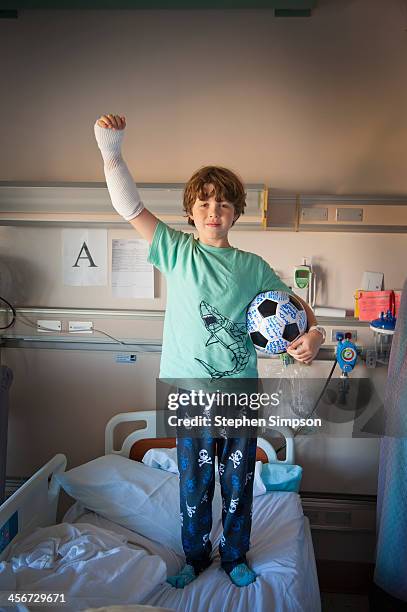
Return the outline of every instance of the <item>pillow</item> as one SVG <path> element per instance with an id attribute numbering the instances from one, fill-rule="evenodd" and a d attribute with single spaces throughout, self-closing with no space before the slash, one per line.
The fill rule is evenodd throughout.
<path id="1" fill-rule="evenodd" d="M 299 491 L 302 475 L 302 466 L 279 463 L 265 463 L 263 467 L 261 476 L 262 480 L 266 487 L 267 491 L 290 491 L 297 492 Z"/>
<path id="2" fill-rule="evenodd" d="M 85 507 L 114 522 L 132 530 L 150 539 L 158 542 L 182 555 L 181 531 L 179 501 L 179 480 L 174 474 L 156 469 L 116 454 L 110 454 L 96 459 L 63 473 L 55 474 L 55 478 L 68 495 L 82 503 Z M 220 485 L 215 485 L 213 516 L 214 527 L 221 516 L 221 506 Z"/>
<path id="3" fill-rule="evenodd" d="M 146 465 L 179 475 L 177 460 L 177 447 L 172 448 L 153 448 L 148 450 L 144 455 L 142 462 Z"/>
<path id="4" fill-rule="evenodd" d="M 170 449 L 164 448 L 153 448 L 148 450 L 143 457 L 143 463 L 151 467 L 158 468 L 165 471 L 177 474 L 179 474 L 177 460 L 177 449 L 175 447 Z M 262 466 L 262 462 L 257 460 L 255 468 L 253 491 L 253 497 L 265 494 L 267 490 L 261 478 Z M 216 456 L 215 461 L 215 482 L 219 482 L 218 464 L 218 460 Z"/>

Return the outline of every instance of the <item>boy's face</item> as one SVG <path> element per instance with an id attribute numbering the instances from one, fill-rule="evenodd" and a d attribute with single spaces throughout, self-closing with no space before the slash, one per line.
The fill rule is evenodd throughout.
<path id="1" fill-rule="evenodd" d="M 204 200 L 196 199 L 189 216 L 193 220 L 201 242 L 213 246 L 222 247 L 226 247 L 230 246 L 228 240 L 228 232 L 234 221 L 237 217 L 233 204 L 226 201 L 217 202 L 215 198 L 215 191 L 212 184 L 204 184 L 205 196 Z"/>

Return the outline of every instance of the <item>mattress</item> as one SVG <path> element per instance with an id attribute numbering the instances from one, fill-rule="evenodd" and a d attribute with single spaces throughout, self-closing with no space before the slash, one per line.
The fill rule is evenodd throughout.
<path id="1" fill-rule="evenodd" d="M 211 566 L 189 585 L 183 589 L 175 589 L 165 582 L 158 585 L 138 603 L 167 608 L 179 612 L 281 612 L 319 612 L 321 607 L 316 567 L 308 519 L 304 517 L 298 493 L 271 492 L 254 498 L 253 507 L 253 524 L 251 536 L 251 548 L 247 556 L 249 564 L 258 575 L 256 582 L 244 588 L 235 587 L 220 566 L 218 547 L 221 534 L 220 520 L 215 521 L 211 536 L 214 549 L 214 560 Z M 168 576 L 176 573 L 183 566 L 184 558 L 164 546 L 116 524 L 82 507 L 77 501 L 64 517 L 64 521 L 90 524 L 126 538 L 128 546 L 164 560 Z"/>

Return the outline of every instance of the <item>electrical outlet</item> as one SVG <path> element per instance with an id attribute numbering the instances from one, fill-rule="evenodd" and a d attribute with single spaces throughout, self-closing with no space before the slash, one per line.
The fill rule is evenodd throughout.
<path id="1" fill-rule="evenodd" d="M 351 340 L 355 342 L 356 340 L 357 342 L 357 330 L 339 329 L 332 329 L 331 332 L 331 341 L 333 342 L 337 342 L 337 333 L 341 333 L 345 338 L 345 334 L 350 333 L 351 335 Z"/>
<path id="2" fill-rule="evenodd" d="M 93 327 L 93 323 L 91 322 L 79 321 L 69 321 L 68 327 L 68 331 L 71 333 L 92 333 Z"/>
<path id="3" fill-rule="evenodd" d="M 37 320 L 37 331 L 42 332 L 46 332 L 61 331 L 62 326 L 61 325 L 61 321 L 53 320 Z"/>

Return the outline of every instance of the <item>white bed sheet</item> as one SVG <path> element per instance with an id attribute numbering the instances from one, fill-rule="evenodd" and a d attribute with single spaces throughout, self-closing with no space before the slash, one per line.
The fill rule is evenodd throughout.
<path id="1" fill-rule="evenodd" d="M 233 585 L 221 568 L 217 549 L 221 533 L 220 519 L 215 520 L 211 538 L 216 553 L 213 564 L 185 589 L 176 589 L 164 582 L 151 591 L 140 603 L 169 608 L 177 612 L 321 612 L 320 597 L 312 542 L 308 520 L 303 514 L 300 498 L 297 493 L 273 492 L 254 498 L 253 509 L 253 524 L 251 536 L 251 548 L 247 556 L 250 564 L 259 576 L 254 583 L 245 588 L 239 588 Z M 175 573 L 182 567 L 184 560 L 181 556 L 157 543 L 147 539 L 96 514 L 88 511 L 76 503 L 64 517 L 65 521 L 85 522 L 109 530 L 126 537 L 130 547 L 146 550 L 149 554 L 159 556 L 166 563 L 168 575 Z"/>
<path id="2" fill-rule="evenodd" d="M 128 604 L 141 603 L 154 589 L 164 582 L 167 574 L 165 564 L 159 556 L 150 554 L 140 547 L 136 549 L 127 545 L 127 538 L 111 529 L 107 530 L 95 525 L 83 522 L 72 524 L 64 523 L 36 529 L 29 535 L 21 538 L 12 547 L 6 560 L 0 563 L 0 591 L 10 591 L 64 593 L 67 602 L 62 606 L 54 608 L 74 612 L 88 608 L 117 604 Z M 7 606 L 3 603 L 0 610 L 10 609 L 29 610 L 31 605 Z M 54 609 L 51 604 L 47 610 Z"/>

